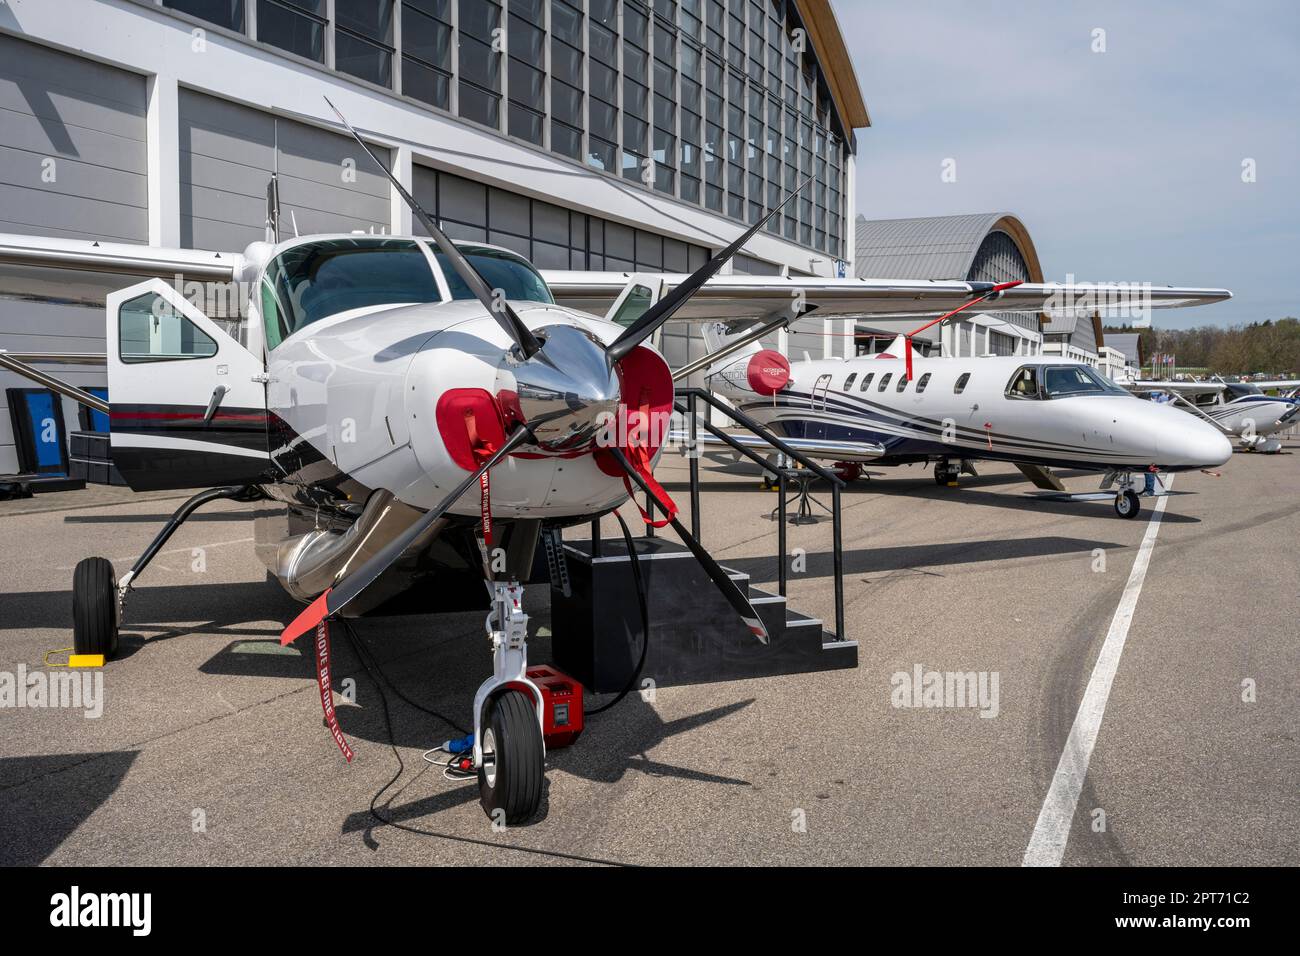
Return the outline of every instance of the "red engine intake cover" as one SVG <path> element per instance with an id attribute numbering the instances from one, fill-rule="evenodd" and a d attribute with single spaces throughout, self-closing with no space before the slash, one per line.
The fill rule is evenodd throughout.
<path id="1" fill-rule="evenodd" d="M 791 372 L 789 363 L 785 356 L 775 350 L 765 349 L 754 354 L 749 361 L 746 371 L 747 381 L 752 390 L 760 395 L 770 396 L 781 390 L 790 379 Z"/>

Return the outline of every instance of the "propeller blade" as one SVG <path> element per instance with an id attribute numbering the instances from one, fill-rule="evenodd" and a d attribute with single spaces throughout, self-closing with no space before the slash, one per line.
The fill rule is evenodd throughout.
<path id="1" fill-rule="evenodd" d="M 607 349 L 611 364 L 625 356 L 667 321 L 738 251 L 775 215 L 782 209 L 812 181 L 810 177 L 791 192 L 765 216 L 750 227 L 747 231 L 694 272 L 680 285 L 644 313 L 617 338 Z"/>
<path id="2" fill-rule="evenodd" d="M 457 273 L 484 306 L 516 344 L 525 358 L 529 358 L 540 349 L 541 343 L 503 297 L 495 297 L 492 289 L 469 260 L 438 226 L 384 164 L 380 162 L 373 152 L 333 103 L 326 97 L 326 101 L 344 126 L 387 177 L 417 218 L 430 234 L 439 249 L 451 263 Z"/>
<path id="3" fill-rule="evenodd" d="M 769 644 L 769 635 L 757 612 L 748 599 L 726 572 L 683 525 L 674 517 L 669 518 L 671 525 L 699 562 L 707 574 L 757 639 L 764 644 Z M 642 477 L 631 465 L 620 448 L 609 448 L 625 470 L 646 494 L 657 500 L 656 496 Z"/>
<path id="4" fill-rule="evenodd" d="M 377 553 L 336 585 L 328 589 L 307 608 L 281 633 L 281 644 L 286 646 L 302 634 L 314 629 L 324 619 L 338 613 L 376 579 L 468 490 L 479 482 L 481 476 L 504 458 L 529 437 L 529 430 L 520 424 L 512 433 L 503 445 L 476 471 L 470 475 L 436 506 L 425 514 L 385 548 Z"/>

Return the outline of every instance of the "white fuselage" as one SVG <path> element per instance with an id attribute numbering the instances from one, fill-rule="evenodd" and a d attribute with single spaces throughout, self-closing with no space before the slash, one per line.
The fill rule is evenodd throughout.
<path id="1" fill-rule="evenodd" d="M 808 360 L 792 363 L 789 384 L 772 396 L 757 395 L 746 384 L 743 359 L 712 375 L 710 384 L 726 393 L 744 411 L 789 437 L 874 442 L 885 447 L 880 463 L 946 458 L 1010 460 L 1052 466 L 1124 471 L 1156 469 L 1170 471 L 1216 466 L 1230 458 L 1231 446 L 1214 427 L 1175 409 L 1146 402 L 1117 390 L 1063 397 L 1019 396 L 1008 389 L 1014 375 L 1026 367 L 1034 368 L 1041 382 L 1044 368 L 1074 365 L 1047 357 L 913 358 L 913 378 L 907 381 L 905 361 L 899 357 L 866 356 L 849 359 Z"/>

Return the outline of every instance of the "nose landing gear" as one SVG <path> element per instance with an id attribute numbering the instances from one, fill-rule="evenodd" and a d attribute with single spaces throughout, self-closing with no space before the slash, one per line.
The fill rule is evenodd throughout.
<path id="1" fill-rule="evenodd" d="M 1122 518 L 1129 519 L 1135 518 L 1138 514 L 1141 506 L 1139 497 L 1135 491 L 1128 489 L 1118 492 L 1114 502 L 1114 507 L 1117 515 Z"/>
<path id="2" fill-rule="evenodd" d="M 494 824 L 515 825 L 534 817 L 540 805 L 545 761 L 545 745 L 542 734 L 543 694 L 527 676 L 527 615 L 522 610 L 523 586 L 517 582 L 493 582 L 493 608 L 486 621 L 493 652 L 494 674 L 479 687 L 474 700 L 474 764 L 478 772 L 481 805 Z"/>

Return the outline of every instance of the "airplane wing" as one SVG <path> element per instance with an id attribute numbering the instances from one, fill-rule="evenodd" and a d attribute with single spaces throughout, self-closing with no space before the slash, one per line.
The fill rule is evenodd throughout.
<path id="1" fill-rule="evenodd" d="M 887 452 L 883 446 L 874 442 L 846 441 L 781 437 L 782 441 L 791 448 L 812 458 L 834 461 L 860 462 L 873 460 L 883 456 Z M 731 433 L 730 437 L 738 444 L 757 451 L 776 449 L 757 435 Z M 696 444 L 710 450 L 732 450 L 727 442 L 701 429 L 697 435 Z M 669 443 L 684 447 L 689 444 L 689 433 L 684 429 L 674 429 L 669 432 Z"/>
<path id="2" fill-rule="evenodd" d="M 1289 380 L 1266 380 L 1258 381 L 1252 380 L 1242 384 L 1249 384 L 1254 385 L 1262 389 L 1290 389 L 1300 387 L 1300 380 L 1294 379 Z"/>
<path id="3" fill-rule="evenodd" d="M 136 276 L 147 278 L 181 276 L 187 279 L 231 280 L 242 257 L 237 253 L 156 247 L 141 245 L 9 234 L 0 234 L 0 265 L 12 265 Z"/>
<path id="4" fill-rule="evenodd" d="M 1142 393 L 1157 391 L 1176 392 L 1187 394 L 1205 394 L 1221 392 L 1226 388 L 1225 384 L 1220 382 L 1198 382 L 1147 380 L 1138 380 L 1121 383 L 1131 391 Z"/>
<path id="5" fill-rule="evenodd" d="M 910 280 L 733 275 L 712 277 L 674 318 L 698 321 L 757 318 L 787 307 L 800 294 L 809 305 L 816 305 L 818 317 L 869 315 L 877 317 L 921 317 L 944 314 L 980 293 L 979 284 L 958 280 Z M 1055 314 L 1097 311 L 1111 316 L 1142 309 L 1183 307 L 1209 304 L 1232 298 L 1229 290 L 1098 283 L 1076 284 L 1022 284 L 980 304 L 980 312 L 1039 311 Z M 632 273 L 614 272 L 545 271 L 541 273 L 560 304 L 598 314 L 603 313 L 627 286 Z M 688 277 L 682 274 L 662 274 L 665 294 Z"/>

